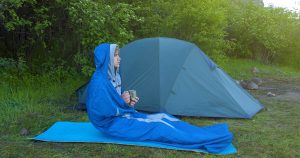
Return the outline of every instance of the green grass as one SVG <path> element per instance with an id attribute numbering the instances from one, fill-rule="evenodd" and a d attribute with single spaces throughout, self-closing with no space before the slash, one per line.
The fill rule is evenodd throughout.
<path id="1" fill-rule="evenodd" d="M 300 76 L 300 71 L 290 67 L 286 67 L 273 65 L 266 65 L 259 63 L 259 62 L 247 59 L 229 59 L 228 61 L 220 64 L 220 67 L 224 70 L 231 76 L 236 79 L 249 79 L 255 76 L 265 78 L 274 78 L 283 79 L 290 78 L 288 79 L 295 78 L 299 78 Z M 260 72 L 256 74 L 252 73 L 252 69 L 255 67 L 258 68 Z"/>
<path id="2" fill-rule="evenodd" d="M 75 89 L 84 83 L 85 79 L 72 75 L 68 76 L 63 79 L 48 74 L 35 76 L 29 74 L 21 76 L 7 74 L 0 79 L 0 123 L 0 157 L 139 157 L 151 157 L 155 158 L 174 157 L 185 157 L 189 158 L 198 157 L 291 157 L 300 157 L 300 99 L 296 102 L 283 102 L 267 99 L 259 100 L 267 107 L 251 119 L 235 119 L 213 118 L 198 118 L 182 117 L 184 121 L 200 126 L 226 122 L 229 126 L 235 137 L 233 143 L 238 149 L 238 154 L 232 155 L 215 155 L 200 153 L 177 151 L 153 148 L 120 145 L 108 144 L 63 143 L 54 143 L 34 141 L 26 139 L 35 136 L 48 128 L 57 121 L 87 121 L 87 117 L 86 113 L 67 109 L 66 107 L 75 104 L 73 97 Z M 274 78 L 285 81 L 294 80 L 300 80 L 300 73 L 292 69 L 273 66 L 268 66 L 247 60 L 240 60 L 234 59 L 220 66 L 227 72 L 236 79 L 248 79 L 254 76 L 251 72 L 251 68 L 255 66 L 261 71 L 257 76 L 264 78 Z M 21 136 L 19 133 L 22 128 L 27 128 L 31 133 L 27 136 Z"/>

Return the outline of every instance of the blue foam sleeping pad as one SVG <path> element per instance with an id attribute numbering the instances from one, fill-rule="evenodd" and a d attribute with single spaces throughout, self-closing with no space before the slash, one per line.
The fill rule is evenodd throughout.
<path id="1" fill-rule="evenodd" d="M 136 141 L 129 141 L 123 140 L 109 136 L 109 135 L 104 134 L 98 130 L 89 122 L 56 122 L 55 124 L 51 126 L 48 130 L 37 136 L 32 139 L 36 140 L 54 142 L 74 142 L 97 143 L 107 143 L 127 145 L 141 146 L 150 147 L 162 148 L 176 150 L 192 151 L 197 152 L 202 152 L 207 153 L 207 151 L 198 149 L 179 148 L 168 145 L 162 143 L 146 141 L 142 142 Z M 217 154 L 232 154 L 237 153 L 237 151 L 235 147 L 231 144 L 225 149 L 225 150 Z"/>

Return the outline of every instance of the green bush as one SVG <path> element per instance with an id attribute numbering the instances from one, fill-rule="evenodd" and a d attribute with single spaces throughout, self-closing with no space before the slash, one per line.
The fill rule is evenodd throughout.
<path id="1" fill-rule="evenodd" d="M 137 12 L 137 15 L 144 16 L 145 20 L 144 24 L 140 27 L 142 28 L 136 32 L 136 37 L 144 37 L 163 36 L 172 37 L 192 42 L 198 45 L 202 49 L 211 57 L 219 63 L 224 61 L 225 57 L 225 53 L 229 50 L 230 46 L 229 42 L 224 39 L 226 33 L 225 29 L 227 25 L 227 21 L 226 16 L 227 16 L 226 5 L 227 5 L 225 0 L 200 1 L 192 0 L 180 0 L 175 2 L 170 0 L 154 0 L 156 1 L 146 2 L 144 4 L 140 4 L 142 8 L 146 10 L 146 12 Z"/>
<path id="2" fill-rule="evenodd" d="M 280 8 L 264 7 L 261 0 L 206 0 L 202 1 L 196 0 L 179 0 L 175 3 L 171 0 L 156 0 L 148 1 L 138 0 L 134 1 L 130 0 L 117 1 L 113 0 L 98 0 L 94 1 L 88 0 L 76 0 L 64 1 L 60 0 L 48 1 L 24 0 L 3 0 L 0 7 L 0 28 L 5 30 L 0 32 L 0 42 L 1 56 L 13 58 L 17 61 L 20 56 L 32 70 L 41 72 L 41 65 L 54 61 L 50 65 L 55 65 L 55 62 L 61 59 L 67 62 L 69 66 L 76 67 L 85 75 L 91 74 L 93 67 L 92 60 L 93 48 L 100 43 L 116 43 L 121 46 L 133 40 L 148 37 L 164 36 L 177 38 L 189 41 L 196 44 L 218 63 L 226 62 L 228 57 L 248 58 L 265 63 L 272 63 L 291 66 L 300 69 L 299 65 L 300 57 L 299 49 L 300 33 L 300 18 L 299 14 Z"/>
<path id="3" fill-rule="evenodd" d="M 300 29 L 299 16 L 293 12 L 280 8 L 274 8 L 270 7 L 266 8 L 260 5 L 256 5 L 255 3 L 238 0 L 231 2 L 228 19 L 229 23 L 228 28 L 228 39 L 236 44 L 235 45 L 234 49 L 229 55 L 237 57 L 241 57 L 248 58 L 264 62 L 265 63 L 271 63 L 275 61 L 278 63 L 284 62 L 280 59 L 286 59 L 287 52 L 294 55 L 298 54 L 298 44 L 296 44 L 298 37 L 298 42 L 300 37 L 294 35 L 300 33 Z M 291 60 L 295 60 L 295 58 L 288 58 Z"/>

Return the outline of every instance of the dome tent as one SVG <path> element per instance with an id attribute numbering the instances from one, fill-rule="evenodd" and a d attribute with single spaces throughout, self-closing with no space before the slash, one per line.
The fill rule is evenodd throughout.
<path id="1" fill-rule="evenodd" d="M 250 118 L 264 107 L 245 90 L 241 87 L 229 76 L 211 60 L 193 43 L 171 38 L 148 38 L 135 41 L 128 44 L 121 48 L 121 64 L 122 86 L 123 90 L 136 89 L 138 96 L 141 98 L 135 109 L 152 112 L 166 112 L 175 115 L 213 117 L 244 118 Z"/>
<path id="2" fill-rule="evenodd" d="M 122 59 L 120 70 L 122 78 L 122 89 L 125 90 L 135 89 L 140 99 L 135 109 L 150 112 L 166 112 L 173 115 L 209 117 L 242 118 L 251 118 L 264 107 L 245 90 L 240 86 L 217 65 L 204 54 L 202 50 L 192 43 L 172 38 L 157 37 L 159 38 L 147 38 L 135 41 L 128 44 L 121 48 L 120 53 Z M 76 91 L 81 107 L 85 103 L 87 83 L 81 87 Z"/>

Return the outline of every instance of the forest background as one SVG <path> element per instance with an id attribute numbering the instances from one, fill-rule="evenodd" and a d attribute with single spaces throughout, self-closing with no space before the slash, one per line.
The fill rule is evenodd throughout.
<path id="1" fill-rule="evenodd" d="M 0 68 L 15 69 L 32 73 L 43 73 L 56 70 L 78 72 L 88 77 L 94 71 L 93 60 L 93 48 L 102 42 L 116 43 L 122 46 L 134 40 L 149 37 L 171 37 L 189 41 L 196 44 L 217 63 L 222 64 L 230 58 L 245 58 L 267 64 L 286 66 L 300 70 L 299 62 L 300 58 L 300 14 L 281 8 L 264 7 L 262 0 L 207 0 L 203 1 L 193 0 L 179 0 L 175 2 L 171 0 L 154 0 L 150 1 L 136 0 L 71 0 L 67 1 L 57 0 L 50 1 L 40 0 L 2 0 L 0 7 Z"/>

